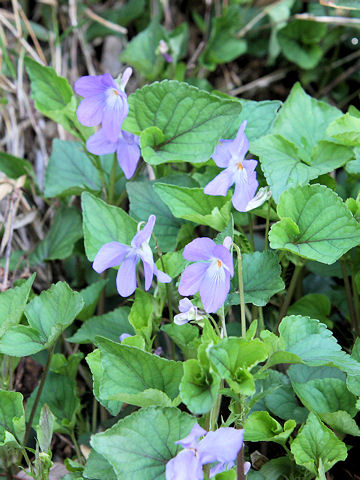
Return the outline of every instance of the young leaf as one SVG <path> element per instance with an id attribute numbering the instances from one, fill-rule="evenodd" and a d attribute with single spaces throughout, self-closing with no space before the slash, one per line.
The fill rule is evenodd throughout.
<path id="1" fill-rule="evenodd" d="M 202 188 L 193 188 L 183 187 L 160 183 L 156 183 L 154 187 L 155 192 L 159 195 L 163 202 L 168 205 L 173 215 L 178 218 L 182 218 L 203 225 L 207 225 L 221 232 L 227 225 L 230 219 L 231 203 L 228 197 L 214 196 L 205 195 Z"/>
<path id="2" fill-rule="evenodd" d="M 175 408 L 159 408 L 153 407 L 142 409 L 122 419 L 111 428 L 104 432 L 92 436 L 91 444 L 95 450 L 106 458 L 114 469 L 118 480 L 128 480 L 161 479 L 165 477 L 165 471 L 166 463 L 182 449 L 175 442 L 189 434 L 197 419 Z"/>
<path id="3" fill-rule="evenodd" d="M 179 384 L 183 374 L 182 363 L 168 360 L 132 347 L 115 343 L 97 336 L 96 342 L 99 346 L 101 354 L 101 362 L 103 369 L 103 374 L 100 387 L 100 394 L 105 399 L 122 401 L 139 406 L 159 405 L 170 404 L 170 400 L 175 399 L 179 393 Z"/>
<path id="4" fill-rule="evenodd" d="M 279 248 L 291 251 L 300 256 L 324 263 L 331 264 L 337 260 L 345 253 L 360 242 L 360 226 L 341 199 L 335 192 L 321 185 L 315 184 L 291 189 L 281 195 L 277 211 L 281 220 L 272 226 L 269 236 L 271 247 L 275 249 Z"/>
<path id="5" fill-rule="evenodd" d="M 199 331 L 197 327 L 191 324 L 177 325 L 173 322 L 172 324 L 162 325 L 161 330 L 167 333 L 171 339 L 180 349 L 188 359 L 197 357 L 197 353 L 198 347 L 200 343 L 199 335 Z"/>
<path id="6" fill-rule="evenodd" d="M 135 300 L 132 306 L 129 316 L 129 321 L 137 335 L 143 336 L 147 343 L 150 344 L 151 336 L 153 327 L 152 324 L 152 318 L 154 305 L 153 304 L 153 298 L 151 294 L 147 293 L 140 289 L 136 289 L 135 296 Z"/>
<path id="7" fill-rule="evenodd" d="M 241 393 L 245 395 L 252 395 L 255 390 L 254 381 L 249 371 L 252 367 L 265 360 L 268 354 L 264 343 L 258 339 L 250 340 L 246 340 L 242 338 L 229 337 L 208 349 L 208 355 L 211 363 L 222 379 L 225 379 L 236 393 Z"/>
<path id="8" fill-rule="evenodd" d="M 327 129 L 326 133 L 331 137 L 336 139 L 340 143 L 344 145 L 351 146 L 360 147 L 360 118 L 354 116 L 349 113 L 346 114 L 335 120 L 331 123 Z"/>
<path id="9" fill-rule="evenodd" d="M 158 49 L 160 40 L 166 40 L 167 36 L 166 31 L 163 26 L 159 24 L 158 20 L 154 19 L 150 24 L 130 41 L 121 55 L 121 60 L 125 63 L 132 66 L 135 70 L 140 72 L 147 80 L 152 81 L 156 80 L 164 67 L 165 61 Z"/>
<path id="10" fill-rule="evenodd" d="M 315 475 L 318 473 L 319 462 L 322 462 L 325 472 L 329 470 L 336 462 L 347 459 L 347 450 L 345 444 L 314 415 L 316 414 L 310 413 L 306 423 L 301 429 L 291 445 L 291 451 L 295 458 L 296 463 L 306 468 Z"/>
<path id="11" fill-rule="evenodd" d="M 83 307 L 83 301 L 80 294 L 71 290 L 71 289 L 65 282 L 58 282 L 48 290 L 43 292 L 37 297 L 33 298 L 31 302 L 26 306 L 25 313 L 30 326 L 19 325 L 11 327 L 0 340 L 0 352 L 8 355 L 20 357 L 33 354 L 48 348 L 55 343 L 61 333 L 71 324 Z"/>
<path id="12" fill-rule="evenodd" d="M 192 413 L 199 415 L 209 412 L 214 404 L 220 389 L 220 378 L 215 374 L 202 368 L 198 361 L 194 359 L 191 359 L 184 362 L 184 374 L 180 384 L 180 393 L 182 401 L 183 401 Z"/>
<path id="13" fill-rule="evenodd" d="M 37 438 L 41 451 L 47 453 L 50 448 L 54 427 L 55 417 L 47 404 L 44 404 L 42 408 L 40 413 L 39 424 L 36 429 L 37 434 Z"/>
<path id="14" fill-rule="evenodd" d="M 284 430 L 280 423 L 270 416 L 268 412 L 262 411 L 253 412 L 245 421 L 244 428 L 244 441 L 273 441 L 284 445 L 296 426 L 296 422 L 293 420 L 287 420 L 284 425 Z"/>
<path id="15" fill-rule="evenodd" d="M 184 83 L 173 81 L 166 80 L 162 82 L 144 86 L 129 97 L 130 112 L 124 123 L 124 128 L 138 135 L 148 127 L 157 127 L 164 135 L 163 140 L 158 140 L 154 143 L 142 142 L 142 151 L 145 161 L 151 164 L 182 161 L 201 163 L 207 161 L 213 153 L 217 144 L 230 124 L 237 119 L 241 111 L 241 106 L 239 102 L 222 99 Z"/>
<path id="16" fill-rule="evenodd" d="M 32 287 L 36 274 L 34 273 L 30 278 L 19 286 L 12 288 L 0 293 L 0 338 L 12 326 L 17 325 L 20 321 Z"/>
<path id="17" fill-rule="evenodd" d="M 117 241 L 129 245 L 133 237 L 136 233 L 137 224 L 125 211 L 120 208 L 109 205 L 89 193 L 85 192 L 82 195 L 83 224 L 85 251 L 89 260 L 93 261 L 100 248 L 106 243 L 113 241 Z"/>
<path id="18" fill-rule="evenodd" d="M 52 151 L 46 171 L 45 180 L 45 189 L 44 193 L 46 197 L 53 197 L 65 195 L 80 195 L 84 190 L 88 190 L 96 192 L 100 191 L 102 187 L 98 172 L 86 153 L 80 143 L 76 142 L 54 139 L 52 146 Z"/>

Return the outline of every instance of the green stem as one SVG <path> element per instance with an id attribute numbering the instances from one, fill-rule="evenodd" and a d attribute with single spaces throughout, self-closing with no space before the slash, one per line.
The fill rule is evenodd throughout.
<path id="1" fill-rule="evenodd" d="M 46 378 L 48 374 L 52 357 L 55 349 L 55 344 L 49 349 L 47 361 L 44 369 L 36 396 L 30 415 L 29 420 L 27 424 L 25 433 L 24 438 L 23 445 L 26 446 L 31 429 L 34 418 L 40 399 L 42 393 Z"/>
<path id="2" fill-rule="evenodd" d="M 239 247 L 234 243 L 233 244 L 234 248 L 236 249 L 238 261 L 238 278 L 239 288 L 240 300 L 241 322 L 241 327 L 242 337 L 245 337 L 246 333 L 246 320 L 245 311 L 244 288 L 243 284 L 242 265 L 242 255 Z"/>
<path id="3" fill-rule="evenodd" d="M 253 228 L 253 217 L 251 213 L 248 213 L 249 228 L 250 236 L 250 241 L 252 248 L 253 251 L 255 251 L 254 237 Z"/>
<path id="4" fill-rule="evenodd" d="M 215 320 L 209 315 L 208 314 L 208 318 L 211 322 L 214 327 L 215 330 L 218 336 L 221 338 L 221 331 L 220 331 L 218 326 Z"/>
<path id="5" fill-rule="evenodd" d="M 114 152 L 113 161 L 111 174 L 109 187 L 108 200 L 111 205 L 113 202 L 114 196 L 114 192 L 116 179 L 117 159 L 117 154 L 115 153 Z"/>
<path id="6" fill-rule="evenodd" d="M 165 283 L 165 287 L 168 301 L 169 319 L 172 324 L 173 322 L 173 316 L 174 318 L 173 312 L 171 294 L 170 290 L 169 283 Z M 159 253 L 159 256 L 162 267 L 163 272 L 166 273 L 165 266 L 163 259 L 162 252 L 159 246 L 156 238 L 154 234 L 153 236 L 156 247 Z"/>
<path id="7" fill-rule="evenodd" d="M 220 315 L 222 328 L 220 337 L 222 338 L 226 338 L 228 336 L 227 333 L 226 327 L 225 316 L 224 306 L 223 304 L 220 310 Z"/>
<path id="8" fill-rule="evenodd" d="M 358 336 L 359 334 L 359 328 L 357 323 L 356 318 L 352 296 L 351 288 L 346 269 L 346 263 L 344 260 L 340 260 L 340 262 L 344 283 L 344 284 L 346 295 L 347 302 L 349 310 L 350 318 L 353 329 L 356 333 Z"/>
<path id="9" fill-rule="evenodd" d="M 352 286 L 354 302 L 355 314 L 356 320 L 356 324 L 359 329 L 360 321 L 360 310 L 359 297 L 357 289 L 357 286 L 355 280 L 355 276 L 353 272 L 352 275 Z"/>
<path id="10" fill-rule="evenodd" d="M 97 419 L 98 407 L 98 403 L 95 396 L 94 396 L 93 400 L 92 419 L 92 433 L 96 433 L 97 427 Z"/>
<path id="11" fill-rule="evenodd" d="M 266 220 L 265 237 L 265 241 L 264 250 L 267 250 L 269 241 L 268 238 L 270 222 L 271 203 L 269 198 L 268 202 L 268 206 Z"/>
<path id="12" fill-rule="evenodd" d="M 83 457 L 81 452 L 77 441 L 73 430 L 72 430 L 70 435 L 73 442 L 77 457 L 79 463 L 82 464 L 83 464 Z"/>
<path id="13" fill-rule="evenodd" d="M 280 323 L 282 319 L 286 314 L 294 293 L 298 278 L 299 275 L 303 267 L 303 265 L 296 265 L 291 279 L 290 284 L 288 289 L 283 303 L 280 309 L 278 321 L 276 325 L 276 332 L 278 332 L 278 330 Z"/>
<path id="14" fill-rule="evenodd" d="M 35 476 L 35 474 L 33 466 L 27 453 L 25 447 L 22 448 L 22 453 L 28 467 L 28 468 L 33 475 Z"/>
<path id="15" fill-rule="evenodd" d="M 260 305 L 260 307 L 258 307 L 259 316 L 258 333 L 261 334 L 259 333 L 265 329 L 263 314 L 263 309 Z"/>
<path id="16" fill-rule="evenodd" d="M 209 430 L 215 430 L 217 426 L 217 421 L 220 410 L 222 396 L 220 393 L 217 397 L 216 401 L 211 411 L 210 412 L 209 426 Z M 222 389 L 224 385 L 224 381 L 222 379 L 220 385 L 220 390 Z"/>

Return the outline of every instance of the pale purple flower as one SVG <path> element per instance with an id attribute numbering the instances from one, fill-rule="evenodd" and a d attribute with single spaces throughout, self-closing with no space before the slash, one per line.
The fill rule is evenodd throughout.
<path id="1" fill-rule="evenodd" d="M 88 127 L 99 125 L 101 123 L 107 138 L 112 142 L 116 142 L 120 132 L 122 123 L 128 114 L 129 108 L 127 100 L 127 96 L 124 91 L 127 82 L 132 72 L 132 68 L 127 68 L 122 77 L 120 86 L 116 83 L 110 74 L 99 75 L 97 76 L 93 75 L 83 76 L 75 82 L 74 89 L 76 93 L 84 98 L 80 103 L 77 109 L 77 115 L 79 122 Z"/>
<path id="2" fill-rule="evenodd" d="M 173 62 L 173 58 L 172 57 L 169 53 L 169 47 L 167 43 L 163 40 L 160 40 L 158 48 L 159 51 L 165 60 L 166 62 L 171 63 Z"/>
<path id="3" fill-rule="evenodd" d="M 159 282 L 168 283 L 171 281 L 171 277 L 165 273 L 157 269 L 153 259 L 153 255 L 149 243 L 156 219 L 155 215 L 150 215 L 148 220 L 143 229 L 138 232 L 131 241 L 131 246 L 125 245 L 115 241 L 107 243 L 101 247 L 96 256 L 93 263 L 93 268 L 97 273 L 101 273 L 106 269 L 120 265 L 117 275 L 116 282 L 118 292 L 122 297 L 126 297 L 130 295 L 135 291 L 137 282 L 136 279 L 136 270 L 138 261 L 141 260 L 143 264 L 145 277 L 145 290 L 149 289 L 152 283 L 153 275 L 157 276 Z"/>
<path id="4" fill-rule="evenodd" d="M 255 196 L 248 204 L 246 208 L 246 211 L 250 211 L 262 205 L 265 201 L 269 200 L 272 194 L 272 193 L 269 189 L 269 187 L 261 187 L 258 191 Z"/>
<path id="5" fill-rule="evenodd" d="M 120 335 L 119 338 L 120 342 L 121 342 L 125 339 L 131 337 L 132 337 L 132 335 L 127 333 L 124 333 Z"/>
<path id="6" fill-rule="evenodd" d="M 210 471 L 210 478 L 214 477 L 215 475 L 233 467 L 238 453 L 242 449 L 244 432 L 242 429 L 236 429 L 229 427 L 221 428 L 215 431 L 208 432 L 202 428 L 196 423 L 188 436 L 174 443 L 181 445 L 185 449 L 178 453 L 178 455 L 169 461 L 166 466 L 166 480 L 203 480 L 204 476 L 203 471 L 203 465 L 217 462 Z M 246 474 L 248 469 L 246 464 Z M 203 437 L 200 441 L 200 437 Z"/>
<path id="7" fill-rule="evenodd" d="M 204 187 L 204 193 L 211 195 L 217 195 L 226 196 L 230 187 L 235 183 L 235 188 L 232 199 L 232 203 L 237 210 L 242 212 L 246 211 L 247 206 L 254 196 L 258 186 L 255 169 L 258 162 L 252 159 L 248 160 L 244 159 L 249 147 L 249 142 L 244 132 L 246 125 L 246 120 L 241 125 L 234 140 L 221 140 L 219 145 L 216 148 L 212 157 L 217 166 L 225 169 L 208 184 Z"/>
<path id="8" fill-rule="evenodd" d="M 178 325 L 182 325 L 189 322 L 194 320 L 196 321 L 201 319 L 205 316 L 199 313 L 199 309 L 195 306 L 193 304 L 188 298 L 182 298 L 179 303 L 179 309 L 180 313 L 174 316 L 174 323 Z"/>
<path id="9" fill-rule="evenodd" d="M 183 254 L 184 258 L 189 261 L 196 262 L 186 267 L 180 279 L 179 292 L 182 296 L 194 295 L 198 290 L 205 310 L 208 313 L 216 312 L 223 304 L 230 289 L 230 277 L 234 276 L 234 271 L 232 255 L 226 247 L 222 245 L 217 245 L 212 239 L 205 237 L 194 239 L 185 248 Z"/>
<path id="10" fill-rule="evenodd" d="M 119 165 L 123 171 L 126 178 L 129 179 L 134 175 L 140 156 L 139 137 L 131 133 L 121 130 L 116 141 L 114 142 L 109 140 L 106 136 L 104 128 L 102 128 L 97 132 L 88 138 L 86 145 L 89 152 L 98 155 L 104 155 L 116 152 Z"/>

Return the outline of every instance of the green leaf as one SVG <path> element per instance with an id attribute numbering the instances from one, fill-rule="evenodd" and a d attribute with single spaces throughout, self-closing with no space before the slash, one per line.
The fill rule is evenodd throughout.
<path id="1" fill-rule="evenodd" d="M 100 248 L 106 243 L 113 241 L 117 241 L 124 244 L 130 245 L 132 239 L 136 232 L 137 223 L 124 211 L 120 208 L 109 205 L 89 193 L 85 192 L 82 195 L 83 224 L 85 251 L 89 261 L 93 261 Z"/>
<path id="2" fill-rule="evenodd" d="M 96 192 L 101 191 L 102 187 L 98 172 L 88 156 L 85 152 L 83 147 L 80 143 L 76 142 L 53 139 L 52 151 L 46 171 L 45 180 L 45 188 L 44 193 L 46 197 L 53 197 L 65 195 L 80 195 L 84 190 L 88 190 Z"/>
<path id="3" fill-rule="evenodd" d="M 277 112 L 282 104 L 282 102 L 275 100 L 256 101 L 244 99 L 239 99 L 242 106 L 242 110 L 239 117 L 240 123 L 245 120 L 247 121 L 246 130 L 246 135 L 251 142 L 267 134 L 271 127 L 277 115 Z"/>
<path id="4" fill-rule="evenodd" d="M 268 412 L 260 411 L 252 413 L 245 421 L 244 426 L 244 441 L 273 441 L 285 445 L 288 438 L 296 426 L 296 422 L 293 420 L 286 421 L 283 428 L 280 423 L 270 416 Z"/>
<path id="5" fill-rule="evenodd" d="M 262 169 L 273 194 L 274 199 L 278 202 L 281 193 L 292 187 L 306 184 L 311 180 L 316 178 L 320 175 L 330 172 L 346 163 L 353 155 L 349 148 L 338 145 L 328 142 L 320 141 L 318 145 L 314 146 L 313 155 L 308 164 L 301 158 L 301 149 L 293 143 L 277 134 L 270 134 L 257 140 L 252 144 L 251 151 L 260 157 Z"/>
<path id="6" fill-rule="evenodd" d="M 167 40 L 167 35 L 165 30 L 155 18 L 148 26 L 148 27 L 133 38 L 122 53 L 120 57 L 123 62 L 132 66 L 135 70 L 140 72 L 147 80 L 152 81 L 156 80 L 160 74 L 165 64 L 165 61 L 158 49 L 160 40 Z"/>
<path id="7" fill-rule="evenodd" d="M 139 406 L 156 405 L 159 400 L 161 405 L 176 398 L 179 393 L 179 384 L 183 374 L 182 363 L 171 361 L 129 346 L 123 345 L 98 337 L 96 342 L 99 346 L 101 353 L 101 362 L 103 369 L 103 374 L 100 387 L 100 392 L 103 398 L 110 400 L 117 400 Z"/>
<path id="8" fill-rule="evenodd" d="M 64 259 L 69 257 L 72 253 L 76 242 L 82 237 L 81 218 L 79 211 L 74 207 L 62 207 L 57 212 L 49 231 L 44 238 L 38 245 L 30 257 L 32 264 L 40 263 L 46 260 Z"/>
<path id="9" fill-rule="evenodd" d="M 328 323 L 329 321 L 328 316 L 329 318 L 331 307 L 331 303 L 329 299 L 326 295 L 317 293 L 307 294 L 291 305 L 287 311 L 288 315 L 298 315 L 307 316 L 318 319 L 321 323 Z"/>
<path id="10" fill-rule="evenodd" d="M 168 205 L 173 215 L 178 218 L 182 218 L 203 225 L 207 225 L 221 232 L 227 225 L 230 219 L 231 203 L 228 197 L 213 196 L 205 195 L 202 188 L 194 188 L 182 187 L 161 183 L 156 183 L 154 187 L 155 192 L 159 195 L 163 202 Z"/>
<path id="11" fill-rule="evenodd" d="M 168 461 L 178 454 L 181 448 L 175 442 L 189 434 L 196 421 L 195 418 L 174 408 L 152 408 L 142 409 L 126 417 L 106 431 L 92 436 L 91 444 L 95 450 L 106 458 L 114 469 L 118 480 L 146 480 L 165 479 L 165 468 Z"/>
<path id="12" fill-rule="evenodd" d="M 102 397 L 100 390 L 100 385 L 102 380 L 103 374 L 103 368 L 101 364 L 101 355 L 99 349 L 96 349 L 85 357 L 88 364 L 92 374 L 93 382 L 93 392 L 96 399 L 114 416 L 118 415 L 121 410 L 123 404 L 121 401 L 113 400 L 107 400 Z"/>
<path id="13" fill-rule="evenodd" d="M 360 242 L 360 226 L 337 194 L 324 186 L 315 184 L 291 189 L 281 195 L 277 211 L 281 220 L 272 226 L 269 236 L 271 247 L 275 249 L 281 248 L 295 253 L 299 256 L 329 264 L 333 263 L 349 250 Z M 288 219 L 298 227 L 299 231 L 288 231 Z"/>
<path id="14" fill-rule="evenodd" d="M 271 133 L 280 135 L 292 142 L 299 148 L 302 159 L 309 165 L 314 146 L 321 140 L 332 141 L 326 134 L 326 130 L 328 126 L 332 121 L 341 116 L 341 111 L 327 103 L 317 100 L 306 94 L 299 83 L 296 83 L 292 89 L 275 120 Z"/>
<path id="15" fill-rule="evenodd" d="M 154 233 L 159 244 L 160 249 L 164 252 L 170 251 L 175 249 L 177 242 L 177 237 L 179 229 L 183 222 L 175 218 L 172 214 L 167 204 L 163 202 L 159 196 L 154 190 L 154 183 L 148 181 L 144 182 L 128 182 L 126 186 L 130 203 L 130 215 L 138 221 L 147 221 L 151 214 L 156 214 L 156 223 L 154 229 Z"/>
<path id="16" fill-rule="evenodd" d="M 8 178 L 16 179 L 23 175 L 29 175 L 34 176 L 33 168 L 30 162 L 24 159 L 15 156 L 5 152 L 0 152 L 0 171 L 4 173 Z"/>
<path id="17" fill-rule="evenodd" d="M 275 200 L 278 201 L 281 193 L 293 186 L 305 184 L 318 176 L 329 172 L 341 166 L 354 156 L 350 148 L 337 144 L 325 133 L 329 124 L 341 115 L 340 111 L 334 107 L 314 99 L 305 93 L 298 82 L 293 88 L 288 98 L 281 109 L 274 122 L 270 134 L 255 141 L 251 146 L 251 151 L 260 157 L 261 165 Z"/>
<path id="18" fill-rule="evenodd" d="M 264 401 L 267 409 L 269 409 L 276 416 L 285 420 L 294 419 L 298 423 L 302 423 L 306 420 L 307 412 L 305 408 L 300 406 L 298 401 L 290 384 L 280 386 L 270 393 L 265 396 Z"/>
<path id="19" fill-rule="evenodd" d="M 356 401 L 356 397 L 348 391 L 345 381 L 335 378 L 322 378 L 311 380 L 305 383 L 300 383 L 292 381 L 292 385 L 295 392 L 301 401 L 306 407 L 309 410 L 319 414 L 330 412 L 331 413 L 341 410 L 348 412 L 352 418 L 356 414 L 357 410 L 355 406 Z"/>
<path id="20" fill-rule="evenodd" d="M 39 423 L 41 410 L 46 403 L 56 419 L 54 426 L 54 432 L 69 434 L 75 426 L 76 419 L 76 415 L 80 410 L 80 401 L 76 393 L 77 389 L 75 380 L 66 376 L 57 374 L 50 371 L 45 381 L 43 390 L 41 394 L 39 403 L 35 411 L 34 422 L 35 425 Z M 28 400 L 26 406 L 26 418 L 28 421 L 38 390 L 38 385 Z"/>
<path id="21" fill-rule="evenodd" d="M 152 342 L 150 341 L 153 327 L 152 324 L 152 318 L 154 305 L 153 304 L 153 297 L 151 294 L 147 293 L 140 289 L 136 289 L 135 296 L 135 300 L 131 308 L 129 316 L 129 322 L 133 327 L 136 334 L 144 337 L 145 341 L 149 344 Z"/>
<path id="22" fill-rule="evenodd" d="M 12 326 L 17 325 L 20 321 L 32 287 L 36 274 L 34 273 L 30 278 L 19 286 L 12 288 L 0 293 L 0 338 Z"/>
<path id="23" fill-rule="evenodd" d="M 343 351 L 332 333 L 326 326 L 317 320 L 306 317 L 298 316 L 288 316 L 284 317 L 279 327 L 280 339 L 285 345 L 284 350 L 296 355 L 303 362 L 311 366 L 321 366 L 326 365 L 335 367 L 351 375 L 358 375 L 360 372 L 360 364 Z"/>
<path id="24" fill-rule="evenodd" d="M 215 16 L 212 21 L 211 32 L 205 48 L 199 59 L 200 64 L 211 71 L 216 69 L 217 64 L 230 62 L 246 52 L 247 48 L 247 44 L 246 40 L 236 37 L 243 15 L 242 8 L 238 5 L 231 5 L 224 10 L 223 16 Z"/>
<path id="25" fill-rule="evenodd" d="M 75 136 L 79 136 L 78 130 L 83 136 L 88 137 L 88 132 L 93 130 L 82 126 L 77 119 L 76 112 L 77 102 L 72 89 L 66 78 L 57 75 L 55 71 L 52 67 L 45 67 L 35 61 L 29 57 L 25 57 L 25 66 L 31 82 L 31 96 L 35 101 L 35 105 L 36 109 L 51 119 L 60 124 L 67 130 Z"/>
<path id="26" fill-rule="evenodd" d="M 113 480 L 117 480 L 114 470 L 108 461 L 101 455 L 94 450 L 91 450 L 89 457 L 87 459 L 84 471 L 83 476 L 88 479 L 95 480 L 100 479 Z"/>
<path id="27" fill-rule="evenodd" d="M 25 311 L 29 326 L 19 325 L 11 327 L 0 340 L 0 352 L 8 355 L 20 357 L 33 354 L 48 348 L 55 343 L 61 333 L 71 324 L 83 307 L 83 301 L 80 294 L 71 290 L 71 289 L 65 282 L 59 282 L 46 291 L 43 291 L 39 296 L 32 299 L 30 303 L 26 306 Z"/>
<path id="28" fill-rule="evenodd" d="M 208 349 L 208 356 L 213 366 L 220 376 L 228 382 L 230 386 L 236 393 L 240 393 L 246 395 L 252 395 L 255 390 L 254 381 L 249 371 L 252 367 L 265 360 L 268 356 L 266 348 L 263 342 L 258 339 L 250 340 L 246 340 L 242 338 L 233 337 L 229 337 Z"/>
<path id="29" fill-rule="evenodd" d="M 339 434 L 342 435 L 346 434 L 354 436 L 360 436 L 360 430 L 355 420 L 351 416 L 348 412 L 344 411 L 337 411 L 335 412 L 325 412 L 320 414 L 321 419 L 333 430 Z"/>
<path id="30" fill-rule="evenodd" d="M 305 69 L 312 69 L 319 63 L 324 53 L 324 52 L 319 43 L 322 38 L 326 35 L 327 29 L 326 24 L 322 24 L 314 21 L 295 20 L 290 22 L 282 29 L 278 33 L 278 39 L 282 52 L 287 59 L 295 63 Z"/>
<path id="31" fill-rule="evenodd" d="M 243 276 L 245 303 L 252 303 L 258 306 L 265 306 L 269 301 L 272 296 L 285 288 L 284 282 L 281 277 L 281 268 L 279 263 L 277 253 L 270 251 L 264 251 L 262 252 L 255 252 L 243 255 Z M 234 292 L 229 295 L 226 301 L 226 305 L 237 305 L 240 303 L 239 292 Z"/>
<path id="32" fill-rule="evenodd" d="M 17 392 L 0 390 L 0 446 L 8 441 L 11 442 L 12 446 L 21 446 L 25 432 L 25 416 L 23 404 L 23 395 Z"/>
<path id="33" fill-rule="evenodd" d="M 184 362 L 184 374 L 180 384 L 180 394 L 182 400 L 193 414 L 199 415 L 204 414 L 210 411 L 214 404 L 220 389 L 220 378 L 216 375 L 202 368 L 198 361 L 194 359 L 191 359 Z"/>
<path id="34" fill-rule="evenodd" d="M 87 287 L 81 290 L 80 293 L 82 297 L 84 302 L 84 306 L 80 313 L 78 314 L 77 319 L 85 321 L 93 315 L 102 291 L 107 283 L 107 279 L 100 279 Z"/>
<path id="35" fill-rule="evenodd" d="M 360 118 L 354 116 L 349 113 L 347 113 L 333 121 L 328 127 L 326 133 L 331 137 L 336 139 L 340 143 L 347 146 L 351 146 L 360 147 Z"/>
<path id="36" fill-rule="evenodd" d="M 347 458 L 347 450 L 345 444 L 337 438 L 335 434 L 330 430 L 317 418 L 315 414 L 310 413 L 306 423 L 299 432 L 296 438 L 291 445 L 291 450 L 297 464 L 303 466 L 315 475 L 317 474 L 320 460 L 322 463 L 326 472 L 337 462 Z"/>
<path id="37" fill-rule="evenodd" d="M 39 424 L 36 429 L 37 438 L 41 451 L 47 453 L 50 448 L 54 427 L 55 421 L 55 417 L 47 404 L 44 404 L 42 408 L 40 413 Z"/>
<path id="38" fill-rule="evenodd" d="M 142 152 L 145 160 L 151 164 L 182 161 L 201 163 L 207 161 L 213 153 L 216 146 L 226 130 L 239 116 L 241 109 L 239 102 L 222 99 L 184 83 L 166 80 L 162 82 L 144 86 L 129 97 L 130 112 L 124 124 L 124 128 L 138 135 L 148 127 L 156 127 L 164 133 L 164 140 Z"/>
<path id="39" fill-rule="evenodd" d="M 32 97 L 35 101 L 36 108 L 40 111 L 52 111 L 61 110 L 68 105 L 73 95 L 72 89 L 66 79 L 57 75 L 55 71 L 52 67 L 44 67 L 29 57 L 25 57 L 25 65 L 31 81 L 32 93 Z"/>
<path id="40" fill-rule="evenodd" d="M 85 321 L 81 327 L 77 330 L 75 334 L 67 338 L 67 341 L 74 343 L 84 344 L 89 343 L 95 343 L 95 336 L 101 336 L 114 341 L 119 341 L 119 336 L 123 333 L 127 333 L 133 335 L 134 331 L 128 320 L 130 309 L 127 307 L 120 307 L 101 316 L 95 316 Z"/>
<path id="41" fill-rule="evenodd" d="M 197 327 L 188 323 L 183 325 L 178 325 L 174 324 L 169 324 L 161 326 L 161 330 L 167 333 L 173 342 L 178 346 L 185 356 L 187 358 L 197 358 L 197 353 L 198 347 L 200 343 L 199 335 L 199 331 Z"/>

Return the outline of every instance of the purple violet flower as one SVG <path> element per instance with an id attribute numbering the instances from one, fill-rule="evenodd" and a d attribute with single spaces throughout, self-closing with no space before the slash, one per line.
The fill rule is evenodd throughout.
<path id="1" fill-rule="evenodd" d="M 157 276 L 159 282 L 168 283 L 171 281 L 171 277 L 165 273 L 157 269 L 153 259 L 153 255 L 149 243 L 156 219 L 155 215 L 150 215 L 148 220 L 143 229 L 139 231 L 133 238 L 130 246 L 125 245 L 115 241 L 107 243 L 101 247 L 96 256 L 93 263 L 93 268 L 97 273 L 101 273 L 106 269 L 120 265 L 117 275 L 116 282 L 118 293 L 123 297 L 128 297 L 135 291 L 137 282 L 136 279 L 136 270 L 138 261 L 141 259 L 143 263 L 145 278 L 145 290 L 149 289 L 152 283 L 153 275 Z"/>
<path id="2" fill-rule="evenodd" d="M 160 40 L 159 44 L 158 49 L 160 53 L 168 64 L 173 62 L 173 60 L 172 56 L 168 53 L 169 51 L 169 47 L 167 43 L 163 40 Z"/>
<path id="3" fill-rule="evenodd" d="M 182 296 L 194 295 L 198 290 L 206 313 L 212 313 L 217 311 L 223 304 L 230 289 L 230 277 L 234 276 L 234 271 L 232 255 L 226 247 L 222 245 L 217 245 L 212 239 L 205 237 L 194 239 L 185 248 L 183 254 L 184 258 L 189 261 L 196 262 L 186 267 L 180 279 L 179 292 Z"/>
<path id="4" fill-rule="evenodd" d="M 120 335 L 119 338 L 120 342 L 121 342 L 125 339 L 131 337 L 132 337 L 132 335 L 127 333 L 124 333 Z"/>
<path id="5" fill-rule="evenodd" d="M 100 76 L 90 75 L 84 76 L 80 78 L 75 82 L 74 89 L 76 93 L 84 98 L 80 103 L 77 109 L 77 115 L 79 122 L 88 127 L 99 125 L 101 122 L 107 139 L 115 143 L 120 133 L 122 123 L 128 114 L 129 108 L 127 100 L 127 96 L 124 91 L 126 85 L 132 73 L 132 68 L 127 68 L 124 73 L 121 79 L 121 87 L 116 83 L 110 74 L 98 75 Z"/>
<path id="6" fill-rule="evenodd" d="M 174 316 L 174 323 L 178 325 L 182 325 L 191 321 L 196 320 L 194 321 L 200 320 L 204 317 L 203 312 L 199 314 L 199 310 L 187 297 L 180 300 L 179 305 L 179 309 L 180 313 Z"/>
<path id="7" fill-rule="evenodd" d="M 210 478 L 214 477 L 215 475 L 233 467 L 238 453 L 242 449 L 244 431 L 241 429 L 237 429 L 229 427 L 221 428 L 215 431 L 208 432 L 202 428 L 196 423 L 188 436 L 174 443 L 181 445 L 184 449 L 166 464 L 166 480 L 203 480 L 204 476 L 203 471 L 203 465 L 218 462 L 210 471 Z M 246 461 L 245 474 L 249 470 L 250 466 Z M 203 439 L 199 440 L 203 435 Z"/>
<path id="8" fill-rule="evenodd" d="M 204 187 L 204 193 L 210 195 L 218 195 L 225 196 L 231 186 L 235 183 L 235 190 L 233 194 L 232 201 L 234 208 L 241 212 L 246 211 L 247 206 L 254 196 L 258 186 L 255 169 L 258 162 L 252 159 L 248 160 L 244 159 L 249 147 L 249 142 L 244 132 L 247 122 L 243 121 L 234 140 L 221 140 L 219 145 L 216 148 L 212 157 L 217 166 L 225 169 L 208 184 Z"/>
<path id="9" fill-rule="evenodd" d="M 96 133 L 89 137 L 86 143 L 86 146 L 89 152 L 98 155 L 103 155 L 116 152 L 119 165 L 123 171 L 126 179 L 130 179 L 134 175 L 140 156 L 139 137 L 123 130 L 121 130 L 119 136 L 115 142 L 109 140 L 106 136 L 104 128 L 100 128 Z"/>

